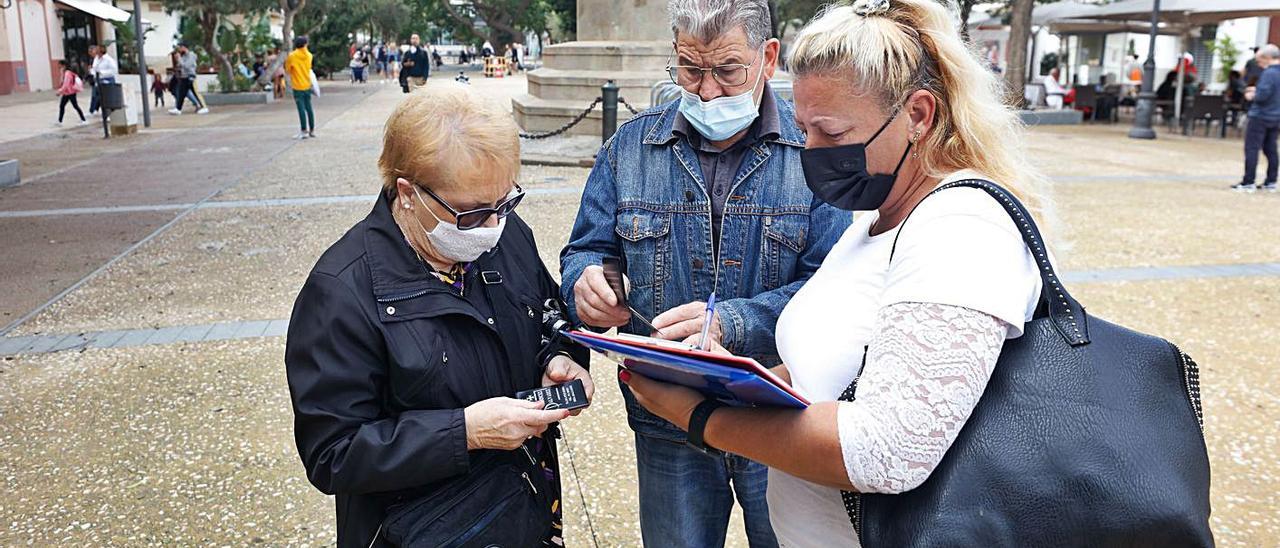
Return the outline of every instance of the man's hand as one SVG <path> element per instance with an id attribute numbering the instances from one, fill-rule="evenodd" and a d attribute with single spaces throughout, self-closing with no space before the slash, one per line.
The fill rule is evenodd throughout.
<path id="1" fill-rule="evenodd" d="M 700 340 L 706 314 L 706 302 L 694 301 L 671 309 L 659 315 L 653 319 L 653 325 L 662 331 L 651 336 L 670 340 L 685 340 L 691 337 Z M 720 345 L 722 334 L 719 315 L 717 313 L 713 318 L 707 334 L 708 341 L 716 346 Z"/>
<path id="2" fill-rule="evenodd" d="M 562 420 L 570 414 L 565 410 L 543 410 L 543 402 L 533 402 L 506 397 L 495 397 L 472 404 L 464 409 L 464 418 L 468 450 L 489 449 L 514 450 L 534 435 L 539 435 L 552 423 Z"/>
<path id="3" fill-rule="evenodd" d="M 604 276 L 603 267 L 599 265 L 591 265 L 585 269 L 574 285 L 574 298 L 578 316 L 585 324 L 600 328 L 616 327 L 625 325 L 630 321 L 631 313 L 617 298 Z"/>
<path id="4" fill-rule="evenodd" d="M 589 372 L 584 368 L 565 355 L 558 355 L 549 360 L 542 379 L 542 386 L 546 387 L 565 383 L 578 379 L 582 380 L 583 388 L 589 402 L 593 397 L 594 391 L 594 385 Z M 584 409 L 571 410 L 570 415 L 575 416 L 579 415 Z"/>

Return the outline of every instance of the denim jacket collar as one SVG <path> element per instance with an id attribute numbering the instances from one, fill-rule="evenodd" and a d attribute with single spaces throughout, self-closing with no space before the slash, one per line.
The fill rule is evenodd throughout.
<path id="1" fill-rule="evenodd" d="M 679 139 L 679 134 L 674 131 L 675 122 L 679 112 L 679 99 L 657 107 L 658 120 L 644 137 L 643 143 L 647 145 L 668 145 Z M 779 134 L 776 138 L 768 138 L 765 142 L 773 142 L 800 148 L 804 148 L 804 137 L 796 127 L 788 120 L 794 120 L 794 107 L 791 102 L 784 100 L 771 90 L 766 83 L 766 90 L 773 95 L 773 103 L 778 110 L 778 117 L 780 121 Z"/>

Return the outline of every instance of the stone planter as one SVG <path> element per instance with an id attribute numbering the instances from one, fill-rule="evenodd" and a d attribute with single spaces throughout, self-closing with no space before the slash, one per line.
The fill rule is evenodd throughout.
<path id="1" fill-rule="evenodd" d="M 241 105 L 266 104 L 274 102 L 274 97 L 271 91 L 265 91 L 261 92 L 210 93 L 202 94 L 206 104 L 210 106 Z"/>
<path id="2" fill-rule="evenodd" d="M 1083 112 L 1072 109 L 1070 110 L 1064 109 L 1062 110 L 1021 110 L 1018 113 L 1024 124 L 1029 126 L 1044 125 L 1080 125 L 1083 121 Z"/>
<path id="3" fill-rule="evenodd" d="M 0 188 L 17 185 L 20 181 L 19 161 L 15 159 L 0 159 Z"/>

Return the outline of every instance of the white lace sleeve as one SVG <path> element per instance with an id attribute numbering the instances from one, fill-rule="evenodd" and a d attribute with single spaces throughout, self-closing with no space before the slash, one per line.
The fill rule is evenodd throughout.
<path id="1" fill-rule="evenodd" d="M 856 392 L 856 401 L 839 403 L 838 426 L 844 462 L 850 483 L 860 492 L 901 493 L 921 485 L 941 460 L 976 405 L 992 373 L 1010 325 L 990 315 L 962 307 L 941 304 L 904 302 L 882 308 L 878 316 L 877 331 L 872 339 Z"/>

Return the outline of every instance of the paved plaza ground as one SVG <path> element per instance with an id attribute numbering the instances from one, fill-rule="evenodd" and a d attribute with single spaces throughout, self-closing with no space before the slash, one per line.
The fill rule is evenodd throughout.
<path id="1" fill-rule="evenodd" d="M 155 116 L 155 127 L 138 135 L 104 141 L 93 129 L 40 130 L 56 112 L 56 101 L 0 105 L 0 156 L 21 159 L 25 184 L 0 191 L 0 326 L 9 325 L 0 345 L 0 545 L 327 545 L 335 539 L 332 501 L 309 486 L 294 448 L 283 362 L 284 333 L 295 294 L 320 252 L 366 213 L 380 184 L 375 172 L 382 124 L 401 96 L 393 86 L 332 84 L 316 103 L 319 139 L 298 142 L 292 103 L 218 108 L 209 116 Z M 1175 341 L 1202 365 L 1206 436 L 1213 467 L 1213 527 L 1221 546 L 1276 546 L 1280 531 L 1280 194 L 1238 194 L 1225 189 L 1240 176 L 1241 140 L 1161 135 L 1155 142 L 1129 141 L 1119 125 L 1034 128 L 1027 138 L 1036 160 L 1052 178 L 1062 224 L 1054 234 L 1069 286 L 1094 315 Z M 610 364 L 596 360 L 597 400 L 587 413 L 566 422 L 563 452 L 567 538 L 571 545 L 638 546 L 633 442 Z M 536 231 L 542 257 L 555 273 L 588 170 L 576 167 L 525 166 L 520 182 L 531 194 L 519 211 Z M 525 81 L 472 79 L 499 99 L 523 92 Z M 736 516 L 729 545 L 746 546 Z"/>

